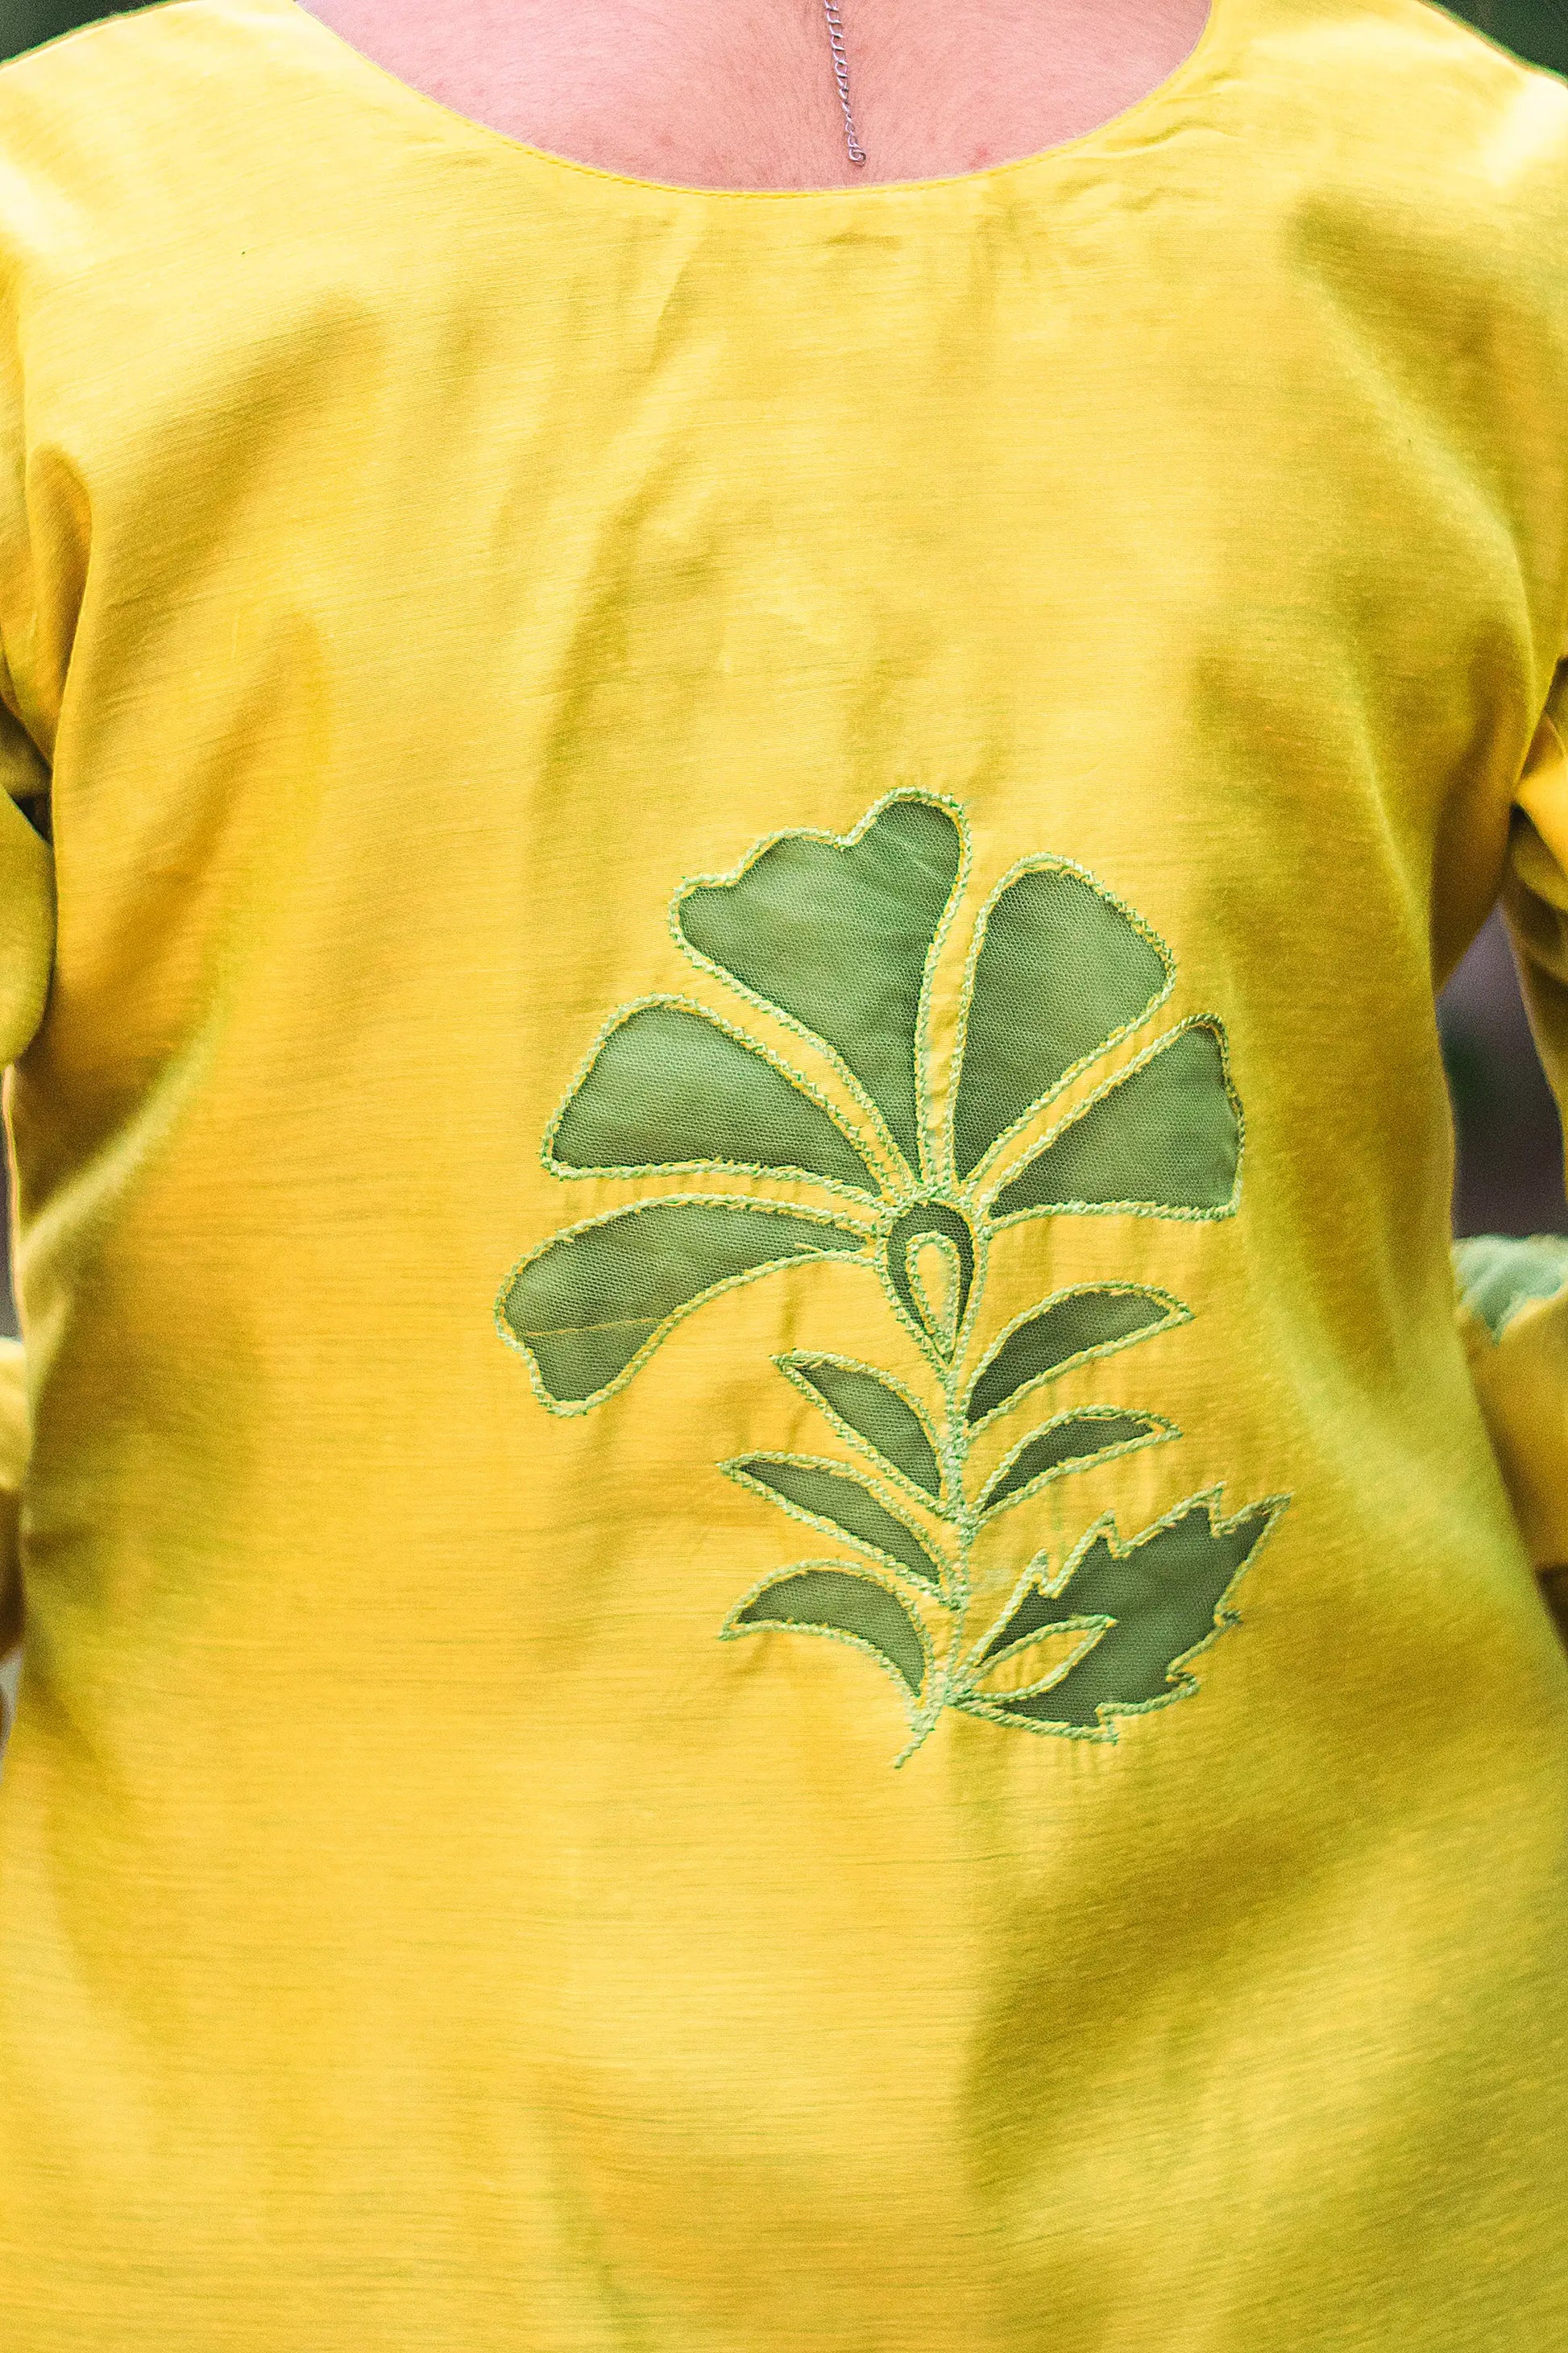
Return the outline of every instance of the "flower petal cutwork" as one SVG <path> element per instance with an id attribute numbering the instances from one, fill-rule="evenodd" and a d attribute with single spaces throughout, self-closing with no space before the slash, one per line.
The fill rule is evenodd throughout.
<path id="1" fill-rule="evenodd" d="M 831 1048 L 873 1103 L 911 1172 L 921 1169 L 921 1030 L 927 967 L 960 877 L 964 837 L 948 807 L 927 797 L 900 794 L 885 803 L 844 839 L 800 831 L 775 838 L 731 881 L 689 885 L 678 897 L 673 913 L 678 936 L 696 955 Z"/>
<path id="2" fill-rule="evenodd" d="M 842 1127 L 805 1081 L 742 1034 L 700 1008 L 659 997 L 619 1013 L 604 1035 L 546 1136 L 546 1160 L 554 1174 L 641 1174 L 661 1169 L 719 1167 L 816 1176 L 876 1198 L 875 1177 Z"/>
<path id="3" fill-rule="evenodd" d="M 759 1203 L 694 1196 L 639 1204 L 558 1234 L 521 1264 L 502 1292 L 497 1315 L 503 1334 L 528 1356 L 542 1398 L 558 1410 L 579 1411 L 599 1401 L 653 1351 L 677 1319 L 721 1290 L 803 1260 L 858 1253 L 868 1245 L 865 1233 L 827 1219 Z"/>
<path id="4" fill-rule="evenodd" d="M 1236 1206 L 1242 1138 L 1239 1106 L 1228 1079 L 1223 1029 L 1216 1020 L 1201 1018 L 1173 1031 L 1094 1096 L 996 1196 L 991 1212 L 998 1220 L 1019 1214 L 1120 1210 L 1149 1216 L 1203 1219 L 1228 1216 Z"/>
<path id="5" fill-rule="evenodd" d="M 1169 952 L 1151 929 L 1082 871 L 1063 860 L 1035 860 L 1013 871 L 980 918 L 973 960 L 953 1125 L 954 1162 L 959 1178 L 967 1177 L 996 1143 L 1069 1074 L 1148 1017 L 1169 992 L 1174 969 Z"/>
<path id="6" fill-rule="evenodd" d="M 679 1170 L 749 1172 L 756 1191 L 661 1190 L 555 1232 L 511 1270 L 496 1316 L 548 1410 L 576 1415 L 616 1393 L 687 1315 L 725 1289 L 810 1261 L 854 1263 L 860 1300 L 807 1278 L 783 1299 L 794 1341 L 772 1361 L 848 1450 L 847 1457 L 780 1451 L 761 1430 L 719 1469 L 760 1503 L 832 1537 L 836 1556 L 770 1570 L 731 1611 L 723 1635 L 806 1634 L 858 1650 L 887 1670 L 909 1715 L 902 1765 L 952 1708 L 997 1726 L 1076 1739 L 1115 1740 L 1120 1725 L 1198 1688 L 1189 1664 L 1237 1619 L 1231 1590 L 1291 1498 L 1281 1493 L 1226 1519 L 1215 1486 L 1125 1542 L 1110 1513 L 1072 1544 L 1069 1497 L 1113 1478 L 1119 1458 L 1182 1438 L 1171 1419 L 1115 1397 L 1067 1402 L 994 1457 L 992 1428 L 1059 1377 L 1193 1320 L 1194 1311 L 1162 1288 L 1105 1276 L 1032 1297 L 977 1350 L 997 1226 L 1061 1213 L 1210 1220 L 1237 1209 L 1243 1136 L 1222 1021 L 1208 1012 L 1152 1028 L 1175 983 L 1172 954 L 1147 923 L 1092 875 L 1053 851 L 1018 859 L 974 922 L 959 1002 L 948 1013 L 943 945 L 967 874 L 969 824 L 957 801 L 902 788 L 883 796 L 846 836 L 808 829 L 769 835 L 729 875 L 686 881 L 669 908 L 675 946 L 728 989 L 720 1012 L 676 989 L 620 1005 L 603 1026 L 542 1140 L 551 1176 L 668 1182 Z M 1013 1512 L 1047 1530 L 1020 1579 L 996 1542 Z M 880 1292 L 892 1358 L 860 1329 L 868 1293 Z M 1500 1289 L 1483 1270 L 1488 1313 L 1510 1314 L 1521 1290 L 1514 1269 Z M 870 1362 L 830 1345 L 847 1308 Z M 918 1393 L 895 1366 L 911 1339 L 922 1358 Z M 816 1207 L 769 1194 L 823 1187 Z M 978 1606 L 994 1625 L 977 1646 L 969 1617 Z M 684 1370 L 721 1374 L 699 1351 Z M 1525 1294 L 1547 1279 L 1531 1263 Z"/>

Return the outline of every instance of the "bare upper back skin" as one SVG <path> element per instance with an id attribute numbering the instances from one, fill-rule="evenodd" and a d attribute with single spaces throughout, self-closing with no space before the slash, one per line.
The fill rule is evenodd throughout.
<path id="1" fill-rule="evenodd" d="M 1180 64 L 1201 37 L 1208 0 L 838 0 L 851 70 L 851 94 L 867 164 L 850 163 L 834 82 L 823 0 L 310 0 L 310 12 L 376 63 L 457 111 L 538 147 L 605 168 L 688 185 L 778 188 L 931 177 L 974 171 L 1080 136 L 1145 96 Z"/>

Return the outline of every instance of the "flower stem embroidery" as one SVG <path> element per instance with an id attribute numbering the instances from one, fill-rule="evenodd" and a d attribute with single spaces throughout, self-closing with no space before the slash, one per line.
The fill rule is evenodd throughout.
<path id="1" fill-rule="evenodd" d="M 874 1269 L 889 1313 L 888 1364 L 800 1348 L 774 1361 L 846 1451 L 844 1458 L 756 1449 L 718 1466 L 741 1487 L 844 1550 L 782 1566 L 736 1602 L 721 1633 L 806 1632 L 850 1645 L 879 1663 L 905 1700 L 911 1756 L 950 1709 L 1011 1728 L 1092 1739 L 1195 1688 L 1187 1664 L 1235 1620 L 1230 1596 L 1289 1499 L 1277 1495 L 1226 1519 L 1212 1489 L 1127 1541 L 1103 1518 L 1071 1547 L 1058 1570 L 1040 1553 L 1020 1572 L 997 1566 L 992 1531 L 1048 1486 L 1182 1434 L 1141 1401 L 1024 1411 L 1069 1371 L 1177 1330 L 1191 1310 L 1167 1292 L 1131 1282 L 1083 1283 L 1053 1293 L 999 1332 L 985 1329 L 986 1263 L 997 1230 L 1066 1215 L 1213 1221 L 1237 1213 L 1244 1134 L 1223 1022 L 1209 1013 L 1178 1021 L 1052 1118 L 1055 1102 L 1156 1017 L 1174 988 L 1174 959 L 1144 921 L 1070 860 L 1032 855 L 1011 868 L 975 917 L 966 959 L 951 1084 L 938 1084 L 930 1041 L 938 952 L 964 900 L 968 829 L 958 803 L 915 791 L 879 801 L 847 837 L 789 831 L 762 841 L 734 872 L 682 885 L 670 913 L 673 938 L 691 965 L 798 1046 L 788 1058 L 736 1018 L 675 993 L 612 1014 L 544 1133 L 543 1164 L 556 1177 L 786 1177 L 821 1191 L 823 1205 L 685 1187 L 551 1234 L 514 1268 L 497 1302 L 500 1331 L 525 1357 L 536 1396 L 552 1413 L 584 1413 L 623 1387 L 684 1319 L 728 1287 L 831 1258 Z M 987 1472 L 973 1468 L 975 1443 L 1016 1413 L 1019 1433 Z"/>

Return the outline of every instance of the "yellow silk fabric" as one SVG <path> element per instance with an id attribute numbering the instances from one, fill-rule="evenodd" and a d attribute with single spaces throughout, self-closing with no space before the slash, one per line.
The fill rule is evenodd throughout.
<path id="1" fill-rule="evenodd" d="M 9 1054 L 32 1444 L 21 1515 L 26 1668 L 0 1792 L 0 2342 L 34 2353 L 1550 2353 L 1568 2340 L 1563 1966 L 1568 1945 L 1568 1668 L 1538 1592 L 1568 1485 L 1559 1308 L 1521 1398 L 1477 1404 L 1448 1269 L 1451 1136 L 1432 997 L 1507 884 L 1556 1079 L 1568 1071 L 1568 805 L 1546 709 L 1568 637 L 1568 95 L 1418 0 L 1219 0 L 1200 48 L 1159 93 L 1069 148 L 955 181 L 768 196 L 662 188 L 543 157 L 400 88 L 282 0 L 181 0 L 90 28 L 0 73 L 0 639 L 6 660 L 0 1035 Z M 953 1082 L 963 943 L 1020 860 L 1070 860 L 1169 947 L 1170 1003 L 1061 1096 L 1069 1111 L 1173 1023 L 1217 1020 L 1247 1128 L 1234 1215 L 1056 1214 L 994 1235 L 983 1344 L 1049 1292 L 1121 1282 L 1170 1294 L 1188 1320 L 1061 1376 L 1050 1409 L 1148 1408 L 1180 1432 L 1047 1484 L 994 1524 L 985 1605 L 1063 1571 L 1097 1525 L 1125 1545 L 1205 1494 L 1226 1514 L 1289 1496 L 1180 1696 L 1079 1736 L 948 1710 L 909 1759 L 899 1683 L 857 1647 L 779 1628 L 720 1639 L 741 1598 L 792 1560 L 858 1557 L 720 1467 L 778 1451 L 860 1460 L 773 1359 L 828 1352 L 916 1378 L 918 1352 L 868 1268 L 813 1261 L 714 1293 L 601 1404 L 552 1413 L 493 1320 L 510 1271 L 574 1221 L 682 1193 L 835 1208 L 808 1173 L 554 1174 L 541 1145 L 606 1022 L 659 994 L 767 1027 L 671 935 L 671 900 L 783 836 L 845 838 L 893 793 L 957 803 L 972 865 L 929 1004 L 932 1084 Z M 50 785 L 53 853 L 20 810 Z"/>

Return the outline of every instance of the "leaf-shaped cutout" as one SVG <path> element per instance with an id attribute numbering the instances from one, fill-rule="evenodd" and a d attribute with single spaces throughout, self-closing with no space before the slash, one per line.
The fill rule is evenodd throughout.
<path id="1" fill-rule="evenodd" d="M 1070 1619 L 1022 1636 L 971 1666 L 964 1673 L 958 1689 L 965 1693 L 978 1693 L 994 1701 L 1011 1701 L 1038 1693 L 1062 1678 L 1100 1638 L 1109 1621 L 1102 1618 Z"/>
<path id="2" fill-rule="evenodd" d="M 922 1199 L 897 1218 L 887 1234 L 885 1251 L 889 1282 L 916 1332 L 925 1337 L 942 1357 L 948 1357 L 967 1310 L 974 1278 L 976 1255 L 973 1233 L 963 1215 L 949 1204 Z M 921 1282 L 915 1281 L 917 1253 L 932 1236 L 947 1240 L 954 1255 L 949 1268 L 952 1288 L 945 1298 L 933 1303 Z"/>
<path id="3" fill-rule="evenodd" d="M 926 1637 L 917 1619 L 888 1587 L 864 1575 L 834 1567 L 806 1566 L 768 1580 L 733 1611 L 723 1630 L 727 1637 L 775 1627 L 834 1637 L 867 1650 L 896 1676 L 912 1696 L 919 1698 L 931 1662 Z"/>
<path id="4" fill-rule="evenodd" d="M 1169 990 L 1173 968 L 1169 953 L 1150 929 L 1079 870 L 1061 862 L 1030 864 L 1004 885 L 983 917 L 979 929 L 954 1113 L 954 1165 L 961 1179 L 972 1172 L 994 1144 L 1071 1071 L 1149 1016 Z"/>
<path id="5" fill-rule="evenodd" d="M 543 1395 L 558 1407 L 580 1408 L 594 1404 L 657 1345 L 678 1315 L 718 1290 L 799 1261 L 863 1251 L 868 1238 L 834 1221 L 742 1202 L 691 1197 L 645 1203 L 553 1236 L 514 1271 L 501 1293 L 497 1314 L 502 1329 L 531 1357 Z"/>
<path id="6" fill-rule="evenodd" d="M 912 1527 L 849 1470 L 810 1458 L 779 1455 L 751 1455 L 723 1463 L 725 1472 L 810 1524 L 847 1536 L 932 1591 L 940 1590 L 942 1581 L 942 1566 Z"/>
<path id="7" fill-rule="evenodd" d="M 975 1426 L 1037 1387 L 1085 1362 L 1107 1356 L 1176 1324 L 1191 1321 L 1191 1312 L 1169 1294 L 1130 1284 L 1085 1285 L 1058 1295 L 1018 1321 L 1003 1335 L 979 1367 L 969 1391 L 965 1410 L 969 1423 Z"/>
<path id="8" fill-rule="evenodd" d="M 681 1166 L 715 1166 L 817 1176 L 876 1197 L 876 1179 L 837 1121 L 765 1051 L 706 1011 L 664 997 L 632 1008 L 609 1029 L 545 1140 L 552 1164 L 565 1171 L 641 1171 Z"/>
<path id="9" fill-rule="evenodd" d="M 997 1219 L 1022 1212 L 1120 1208 L 1157 1216 L 1226 1216 L 1235 1206 L 1241 1145 L 1239 1110 L 1229 1084 L 1221 1025 L 1204 1018 L 1172 1032 L 1093 1098 L 997 1196 L 991 1212 Z"/>
<path id="10" fill-rule="evenodd" d="M 1093 1528 L 1072 1559 L 1056 1596 L 1037 1595 L 1037 1626 L 1101 1617 L 1110 1622 L 1098 1641 L 1047 1692 L 993 1703 L 1012 1719 L 1067 1729 L 1102 1728 L 1112 1716 L 1163 1704 L 1193 1685 L 1182 1664 L 1236 1620 L 1226 1603 L 1232 1589 L 1290 1499 L 1274 1495 L 1226 1521 L 1217 1512 L 1217 1492 L 1195 1497 L 1127 1546 L 1120 1543 L 1113 1522 Z"/>
<path id="11" fill-rule="evenodd" d="M 1180 1434 L 1173 1425 L 1159 1417 L 1096 1406 L 1059 1415 L 1022 1440 L 1005 1459 L 983 1493 L 979 1508 L 984 1517 L 1005 1507 L 1055 1478 L 1088 1469 L 1131 1451 L 1175 1438 Z"/>
<path id="12" fill-rule="evenodd" d="M 941 1467 L 932 1437 L 921 1412 L 907 1393 L 868 1366 L 840 1357 L 797 1354 L 780 1359 L 782 1368 L 835 1420 L 934 1500 L 942 1493 Z"/>
<path id="13" fill-rule="evenodd" d="M 784 834 L 762 849 L 733 881 L 689 887 L 676 902 L 677 929 L 699 955 L 829 1044 L 864 1087 L 912 1171 L 919 1170 L 917 1037 L 926 964 L 961 869 L 963 842 L 958 824 L 945 805 L 920 797 L 899 796 L 879 808 L 868 823 L 842 840 L 805 833 Z"/>

